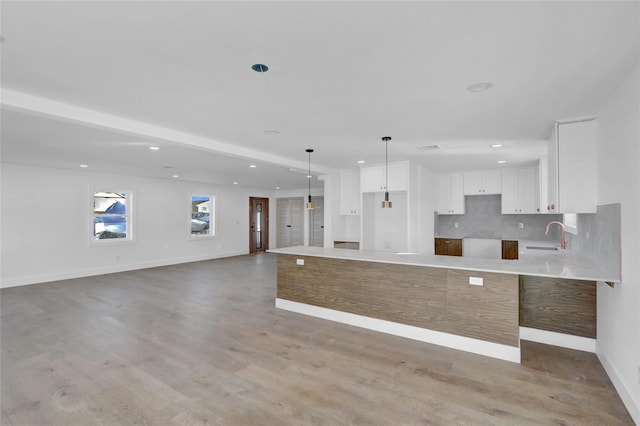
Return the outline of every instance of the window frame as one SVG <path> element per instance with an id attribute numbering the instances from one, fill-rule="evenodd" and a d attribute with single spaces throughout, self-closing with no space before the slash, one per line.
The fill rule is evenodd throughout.
<path id="1" fill-rule="evenodd" d="M 217 229 L 216 196 L 208 192 L 190 192 L 188 200 L 188 204 L 187 229 L 189 240 L 194 241 L 208 240 L 216 238 L 217 234 Z M 209 234 L 194 234 L 192 231 L 193 207 L 194 197 L 208 197 L 211 204 L 209 215 Z"/>
<path id="2" fill-rule="evenodd" d="M 135 199 L 135 191 L 132 189 L 126 189 L 115 186 L 115 191 L 112 186 L 100 186 L 90 187 L 89 192 L 88 213 L 89 221 L 89 245 L 94 247 L 130 244 L 135 243 L 135 216 L 136 212 Z M 95 239 L 95 234 L 94 219 L 100 215 L 95 213 L 95 198 L 97 193 L 108 193 L 125 194 L 126 206 L 125 214 L 126 222 L 126 238 Z"/>

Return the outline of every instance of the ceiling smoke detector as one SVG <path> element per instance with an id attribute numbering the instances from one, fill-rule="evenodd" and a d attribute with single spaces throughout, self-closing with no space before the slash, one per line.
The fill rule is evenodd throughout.
<path id="1" fill-rule="evenodd" d="M 420 146 L 416 147 L 418 151 L 429 151 L 436 150 L 440 149 L 439 145 L 423 145 L 425 146 Z"/>

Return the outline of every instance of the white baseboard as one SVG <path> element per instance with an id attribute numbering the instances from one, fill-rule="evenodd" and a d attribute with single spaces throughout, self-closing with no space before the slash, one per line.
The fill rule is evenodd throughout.
<path id="1" fill-rule="evenodd" d="M 520 348 L 442 332 L 421 328 L 344 312 L 276 298 L 275 303 L 276 308 L 291 311 L 354 326 L 385 333 L 433 344 L 517 363 L 521 362 Z"/>
<path id="2" fill-rule="evenodd" d="M 113 265 L 105 267 L 87 269 L 65 272 L 37 275 L 17 278 L 3 279 L 0 282 L 0 288 L 6 288 L 70 279 L 136 270 L 187 263 L 249 254 L 247 251 L 237 251 L 233 252 L 221 252 L 213 254 L 202 255 L 145 262 L 133 264 L 121 265 Z"/>
<path id="3" fill-rule="evenodd" d="M 594 339 L 543 330 L 526 327 L 520 327 L 520 339 L 572 349 L 595 353 L 596 351 L 596 340 Z"/>
<path id="4" fill-rule="evenodd" d="M 621 377 L 605 355 L 598 351 L 596 354 L 600 362 L 625 406 L 636 425 L 640 425 L 640 401 L 634 400 L 632 393 L 625 385 L 621 378 Z"/>

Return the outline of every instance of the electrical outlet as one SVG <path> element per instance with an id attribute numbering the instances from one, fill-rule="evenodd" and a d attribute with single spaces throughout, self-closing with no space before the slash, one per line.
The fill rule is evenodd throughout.
<path id="1" fill-rule="evenodd" d="M 519 229 L 524 229 L 524 223 L 520 222 L 518 224 Z"/>
<path id="2" fill-rule="evenodd" d="M 299 265 L 304 265 L 304 259 L 296 259 L 296 264 Z"/>
<path id="3" fill-rule="evenodd" d="M 483 278 L 481 277 L 469 277 L 469 284 L 472 285 L 483 286 Z"/>
<path id="4" fill-rule="evenodd" d="M 459 228 L 459 223 L 457 222 L 454 223 L 454 228 Z"/>

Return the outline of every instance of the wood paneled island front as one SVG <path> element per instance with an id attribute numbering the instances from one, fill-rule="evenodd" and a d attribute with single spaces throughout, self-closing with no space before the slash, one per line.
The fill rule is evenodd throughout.
<path id="1" fill-rule="evenodd" d="M 520 363 L 520 337 L 519 326 L 520 298 L 519 293 L 520 273 L 511 261 L 447 257 L 439 256 L 369 252 L 313 247 L 295 247 L 270 251 L 278 254 L 276 307 L 370 329 Z M 525 261 L 519 268 L 528 268 Z"/>

